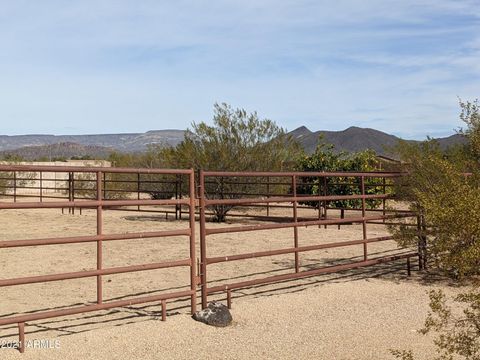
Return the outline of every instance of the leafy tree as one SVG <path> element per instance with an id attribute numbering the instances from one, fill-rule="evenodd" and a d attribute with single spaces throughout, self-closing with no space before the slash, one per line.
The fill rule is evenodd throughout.
<path id="1" fill-rule="evenodd" d="M 471 103 L 461 103 L 462 109 L 461 117 L 467 125 L 467 129 L 463 131 L 467 136 L 469 142 L 463 151 L 443 152 L 434 141 L 429 140 L 419 145 L 402 144 L 399 148 L 400 154 L 404 162 L 404 170 L 409 174 L 398 183 L 397 192 L 401 198 L 410 202 L 410 207 L 421 221 L 421 232 L 406 222 L 398 226 L 392 227 L 391 230 L 401 245 L 416 247 L 419 236 L 428 241 L 428 251 L 435 266 L 454 277 L 462 277 L 480 273 L 480 162 L 480 155 L 475 148 L 480 126 L 478 119 L 478 107 L 472 107 Z M 467 167 L 473 174 L 468 175 L 464 172 Z"/>
<path id="2" fill-rule="evenodd" d="M 460 119 L 466 123 L 466 128 L 459 131 L 468 138 L 468 144 L 443 153 L 434 141 L 429 140 L 417 146 L 402 144 L 399 150 L 405 162 L 405 169 L 408 173 L 398 190 L 403 197 L 411 202 L 411 209 L 423 220 L 420 229 L 413 229 L 405 224 L 391 229 L 401 244 L 415 246 L 419 236 L 428 240 L 428 252 L 433 258 L 434 265 L 455 278 L 469 277 L 475 279 L 480 272 L 480 108 L 477 100 L 473 102 L 460 102 L 461 110 Z M 422 333 L 434 332 L 437 336 L 434 340 L 438 353 L 437 360 L 449 360 L 453 359 L 480 360 L 480 291 L 477 283 L 472 290 L 461 294 L 454 298 L 454 304 L 463 311 L 455 311 L 441 291 L 430 292 L 430 309 Z M 412 350 L 393 350 L 393 355 L 402 360 L 414 360 Z M 466 175 L 465 170 L 472 172 Z"/>
<path id="3" fill-rule="evenodd" d="M 192 124 L 192 129 L 186 132 L 184 140 L 174 148 L 163 148 L 160 152 L 160 156 L 172 167 L 222 171 L 278 171 L 291 169 L 297 156 L 303 152 L 299 146 L 285 131 L 271 120 L 259 118 L 257 112 L 249 113 L 243 109 L 235 109 L 224 103 L 214 105 L 213 126 L 203 122 Z M 239 197 L 235 194 L 253 192 L 257 187 L 253 184 L 253 179 L 241 178 L 245 184 L 238 184 L 239 179 L 231 178 L 226 181 L 217 178 L 208 183 L 205 190 L 212 197 L 228 198 Z M 219 205 L 213 207 L 215 221 L 224 221 L 226 215 L 232 206 Z M 231 184 L 237 181 L 237 185 Z"/>
<path id="4" fill-rule="evenodd" d="M 300 158 L 297 167 L 298 171 L 315 172 L 337 172 L 341 171 L 352 172 L 366 172 L 379 170 L 380 163 L 376 156 L 375 152 L 371 150 L 367 150 L 355 153 L 341 152 L 336 152 L 333 145 L 324 143 L 321 136 L 319 142 L 314 153 L 310 155 L 306 155 Z M 350 195 L 361 194 L 361 185 L 358 177 L 346 177 L 328 177 L 325 179 L 317 177 L 302 177 L 297 187 L 297 194 L 324 195 Z M 382 180 L 377 178 L 365 178 L 365 190 L 366 194 L 377 194 L 383 191 Z M 329 202 L 329 206 L 341 208 L 349 208 L 361 206 L 361 200 L 337 200 Z M 376 208 L 381 202 L 381 200 L 367 200 L 366 205 L 370 208 Z M 303 202 L 314 207 L 318 207 L 319 202 Z"/>
<path id="5" fill-rule="evenodd" d="M 191 167 L 198 169 L 217 171 L 271 171 L 288 169 L 295 157 L 300 151 L 299 145 L 287 135 L 285 130 L 278 126 L 271 120 L 259 118 L 257 112 L 249 113 L 243 109 L 235 109 L 224 103 L 214 105 L 213 126 L 203 122 L 192 124 L 192 129 L 186 132 L 185 138 L 177 147 L 169 149 L 164 155 L 170 155 L 169 162 L 180 167 Z"/>
<path id="6" fill-rule="evenodd" d="M 476 160 L 476 165 L 479 166 L 480 154 L 480 104 L 478 98 L 472 102 L 468 101 L 465 102 L 461 100 L 459 101 L 461 109 L 460 118 L 467 126 L 465 129 L 460 129 L 460 133 L 468 137 L 469 140 L 470 150 L 469 154 L 473 160 Z"/>

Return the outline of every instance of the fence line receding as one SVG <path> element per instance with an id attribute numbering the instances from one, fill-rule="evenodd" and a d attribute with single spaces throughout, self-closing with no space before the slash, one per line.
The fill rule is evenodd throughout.
<path id="1" fill-rule="evenodd" d="M 0 318 L 0 325 L 18 324 L 21 353 L 25 350 L 25 326 L 27 322 L 149 302 L 162 302 L 162 321 L 166 316 L 166 300 L 189 297 L 192 314 L 196 309 L 196 304 L 195 201 L 194 170 L 109 168 L 91 167 L 27 166 L 14 166 L 0 165 L 0 190 L 5 200 L 0 202 L 0 209 L 29 209 L 52 208 L 67 209 L 71 212 L 75 209 L 96 209 L 96 235 L 32 239 L 21 239 L 0 241 L 0 249 L 36 246 L 45 246 L 63 244 L 96 243 L 96 268 L 90 270 L 4 279 L 0 279 L 0 287 L 12 286 L 92 277 L 96 277 L 96 301 L 92 304 L 57 310 L 44 311 Z M 190 281 L 189 290 L 165 293 L 156 295 L 130 298 L 126 300 L 104 301 L 102 276 L 176 267 L 188 268 Z M 189 253 L 183 258 L 170 261 L 104 268 L 103 263 L 103 242 L 164 237 L 187 237 L 189 244 Z M 106 234 L 103 230 L 103 214 L 105 210 L 112 209 L 147 210 L 155 206 L 174 206 L 178 209 L 185 208 L 190 220 L 183 229 Z M 164 184 L 178 184 L 180 180 L 186 189 L 186 196 L 175 196 L 175 189 L 165 189 Z M 149 194 L 149 197 L 140 197 L 141 193 Z M 44 175 L 49 174 L 50 178 Z"/>

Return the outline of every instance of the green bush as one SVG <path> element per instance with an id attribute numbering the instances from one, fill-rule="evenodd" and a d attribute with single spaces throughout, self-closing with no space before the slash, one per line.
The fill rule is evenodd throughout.
<path id="1" fill-rule="evenodd" d="M 404 170 L 407 174 L 398 185 L 396 191 L 400 198 L 411 203 L 410 208 L 423 222 L 421 234 L 418 229 L 405 222 L 398 226 L 392 227 L 391 231 L 401 245 L 416 247 L 419 236 L 427 239 L 429 256 L 435 266 L 453 277 L 463 277 L 480 273 L 480 167 L 479 163 L 480 155 L 475 148 L 474 140 L 478 134 L 479 121 L 466 121 L 468 128 L 465 132 L 468 136 L 469 142 L 465 147 L 451 151 L 443 152 L 433 140 L 429 140 L 419 145 L 413 145 L 404 143 L 399 146 L 399 152 L 404 162 Z M 478 113 L 469 113 L 471 118 L 478 119 Z M 465 174 L 465 169 L 471 170 L 470 174 Z"/>
<path id="2" fill-rule="evenodd" d="M 460 101 L 461 111 L 460 117 L 468 127 L 461 131 L 468 139 L 468 144 L 443 152 L 434 141 L 429 140 L 419 145 L 402 144 L 399 148 L 407 174 L 399 185 L 397 191 L 402 198 L 411 203 L 411 210 L 422 220 L 420 228 L 413 228 L 406 223 L 390 228 L 401 245 L 417 246 L 418 237 L 428 240 L 427 250 L 434 266 L 456 279 L 468 277 L 475 280 L 480 273 L 480 109 L 477 101 L 472 103 Z M 445 296 L 441 291 L 431 291 L 430 296 L 430 310 L 421 333 L 425 334 L 432 332 L 436 334 L 434 341 L 438 352 L 437 360 L 451 360 L 455 359 L 480 360 L 480 291 L 477 283 L 471 291 L 463 293 L 454 298 L 455 307 L 449 305 Z M 395 350 L 391 353 L 399 359 L 414 360 L 414 355 L 412 350 Z"/>
<path id="3" fill-rule="evenodd" d="M 339 152 L 335 152 L 334 146 L 323 142 L 321 137 L 314 153 L 310 155 L 305 155 L 298 160 L 297 170 L 307 172 L 366 172 L 377 171 L 380 167 L 380 163 L 376 156 L 375 152 L 371 150 L 367 150 L 355 153 Z M 299 179 L 297 187 L 297 194 L 302 195 L 357 195 L 361 194 L 361 185 L 359 177 L 346 177 L 327 177 L 325 183 L 325 179 L 320 177 L 303 177 Z M 376 194 L 383 193 L 383 180 L 379 178 L 371 178 L 365 177 L 365 194 Z M 359 198 L 354 200 L 337 200 L 329 202 L 329 206 L 339 208 L 356 208 L 360 207 L 362 202 Z M 382 201 L 370 199 L 366 201 L 367 208 L 376 208 Z M 318 207 L 319 201 L 310 202 L 302 202 L 302 203 L 314 207 Z M 389 184 L 389 180 L 385 183 Z"/>

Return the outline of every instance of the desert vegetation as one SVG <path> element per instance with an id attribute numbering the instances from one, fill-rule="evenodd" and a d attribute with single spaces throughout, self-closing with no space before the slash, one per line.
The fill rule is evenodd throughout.
<path id="1" fill-rule="evenodd" d="M 395 150 L 400 159 L 400 170 L 406 174 L 398 181 L 386 185 L 395 185 L 392 191 L 398 199 L 408 204 L 418 220 L 418 227 L 408 222 L 392 225 L 389 229 L 401 247 L 410 247 L 421 251 L 423 259 L 431 271 L 438 272 L 455 282 L 472 284 L 471 290 L 449 299 L 442 291 L 430 291 L 430 311 L 426 316 L 425 325 L 419 332 L 423 334 L 433 333 L 437 354 L 436 359 L 480 359 L 480 295 L 478 284 L 480 273 L 480 106 L 478 101 L 468 102 L 460 101 L 460 118 L 466 126 L 458 132 L 466 136 L 467 143 L 443 150 L 435 140 L 430 139 L 418 144 L 401 141 Z M 152 145 L 144 153 L 111 153 L 108 159 L 117 167 L 164 168 L 193 168 L 197 170 L 246 171 L 336 171 L 362 172 L 380 170 L 382 165 L 374 152 L 366 151 L 355 153 L 339 152 L 332 146 L 321 141 L 312 154 L 306 154 L 296 141 L 273 121 L 259 118 L 257 112 L 249 113 L 243 109 L 234 109 L 226 104 L 215 104 L 212 126 L 204 122 L 194 123 L 182 142 L 175 146 Z M 177 190 L 174 186 L 186 186 L 168 175 L 142 175 L 142 187 L 138 188 L 134 178 L 124 174 L 109 174 L 105 181 L 107 198 L 122 198 L 126 191 L 140 191 L 155 199 L 172 198 Z M 321 195 L 327 188 L 330 195 L 354 195 L 360 193 L 360 185 L 353 183 L 359 179 L 345 176 L 338 185 L 327 179 L 325 184 L 317 177 L 305 178 L 305 182 L 297 184 L 297 194 Z M 213 197 L 230 198 L 258 193 L 260 189 L 254 179 L 242 178 L 241 184 L 218 177 L 205 185 L 207 194 Z M 95 182 L 90 178 L 76 178 L 77 193 L 91 199 L 96 195 Z M 366 194 L 384 193 L 386 184 L 366 178 Z M 213 221 L 224 222 L 232 206 L 215 205 Z M 414 349 L 391 350 L 393 355 L 404 360 L 416 359 Z M 359 207 L 359 200 L 330 201 L 329 206 L 340 208 Z M 3 173 L 0 183 L 0 190 L 10 187 L 14 173 Z M 292 191 L 291 186 L 273 185 L 273 191 L 285 194 Z M 369 200 L 366 207 L 375 208 L 380 204 L 379 200 Z M 318 202 L 304 203 L 314 208 L 319 206 Z"/>
<path id="2" fill-rule="evenodd" d="M 419 146 L 412 146 L 404 143 L 399 146 L 399 152 L 404 162 L 404 169 L 408 174 L 397 189 L 398 195 L 411 203 L 411 210 L 415 212 L 422 224 L 420 228 L 413 228 L 403 224 L 391 229 L 400 244 L 407 246 L 417 246 L 419 237 L 425 239 L 431 266 L 456 281 L 468 281 L 473 283 L 471 291 L 463 293 L 453 299 L 454 307 L 449 299 L 440 291 L 430 293 L 430 310 L 421 333 L 436 333 L 435 342 L 438 355 L 434 358 L 440 360 L 461 358 L 471 360 L 480 359 L 480 294 L 478 284 L 480 272 L 480 111 L 478 100 L 473 102 L 460 102 L 461 111 L 460 116 L 467 127 L 459 131 L 468 137 L 468 144 L 443 153 L 434 141 L 429 140 Z M 397 357 L 405 360 L 414 359 L 414 352 L 411 350 L 393 351 Z"/>
<path id="3" fill-rule="evenodd" d="M 161 145 L 153 145 L 144 153 L 130 154 L 112 153 L 108 159 L 117 167 L 140 167 L 193 168 L 197 170 L 217 171 L 379 171 L 381 164 L 373 151 L 369 150 L 355 153 L 336 151 L 332 145 L 323 142 L 322 139 L 313 154 L 306 154 L 298 142 L 272 120 L 260 119 L 256 112 L 249 113 L 243 109 L 234 109 L 226 104 L 215 104 L 212 125 L 201 122 L 192 124 L 192 128 L 186 132 L 184 140 L 175 147 L 168 147 Z M 255 182 L 259 179 L 244 177 L 240 179 L 230 178 L 229 183 L 218 177 L 211 182 L 205 184 L 207 193 L 212 197 L 231 198 L 261 193 L 264 189 Z M 352 195 L 360 193 L 360 184 L 348 184 L 356 179 L 347 178 L 341 179 L 344 184 L 333 184 L 331 179 L 326 179 L 330 195 Z M 304 178 L 303 183 L 297 185 L 297 194 L 318 195 L 325 185 L 316 178 Z M 160 194 L 168 195 L 174 184 L 160 181 L 146 189 L 142 189 L 154 198 Z M 233 206 L 217 205 L 212 207 L 215 221 L 223 222 Z M 384 191 L 379 180 L 366 179 L 367 193 L 372 194 Z M 292 191 L 291 187 L 272 184 L 269 191 L 276 194 L 285 194 Z M 339 207 L 354 207 L 359 205 L 358 200 L 332 202 L 328 206 Z M 366 205 L 371 208 L 379 205 L 379 201 L 369 200 Z M 304 203 L 313 207 L 318 207 L 318 202 Z"/>
<path id="4" fill-rule="evenodd" d="M 371 150 L 367 150 L 354 153 L 349 153 L 344 151 L 336 152 L 333 145 L 324 143 L 321 138 L 314 153 L 300 157 L 296 165 L 297 171 L 314 172 L 366 172 L 377 171 L 381 169 L 381 162 L 376 156 L 375 152 Z M 336 178 L 327 178 L 309 177 L 301 178 L 302 182 L 297 186 L 297 194 L 320 195 L 324 194 L 333 195 L 356 195 L 361 194 L 361 187 L 357 177 L 345 177 Z M 365 178 L 365 194 L 375 194 L 382 193 L 384 184 L 380 178 Z M 361 206 L 361 200 L 357 199 L 353 200 L 337 200 L 329 202 L 329 207 L 340 208 L 357 208 Z M 376 208 L 381 202 L 381 200 L 368 199 L 366 203 L 367 208 Z M 318 202 L 301 202 L 304 204 L 314 207 L 318 207 Z"/>

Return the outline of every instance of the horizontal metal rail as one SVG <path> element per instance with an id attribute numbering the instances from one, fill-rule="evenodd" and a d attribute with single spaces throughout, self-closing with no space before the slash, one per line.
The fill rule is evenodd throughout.
<path id="1" fill-rule="evenodd" d="M 193 170 L 104 168 L 96 167 L 90 168 L 80 167 L 0 165 L 0 171 L 13 171 L 10 188 L 13 192 L 5 194 L 6 198 L 13 197 L 13 201 L 0 201 L 0 209 L 47 209 L 66 208 L 72 209 L 72 213 L 77 208 L 96 209 L 96 235 L 74 236 L 53 238 L 0 240 L 0 249 L 37 246 L 62 245 L 80 243 L 96 243 L 96 269 L 12 278 L 0 279 L 0 287 L 23 285 L 69 280 L 92 277 L 96 277 L 96 304 L 51 311 L 41 311 L 37 313 L 22 315 L 0 319 L 0 325 L 18 323 L 20 340 L 25 338 L 25 322 L 82 313 L 140 303 L 155 301 L 162 301 L 162 321 L 166 316 L 166 299 L 189 296 L 191 312 L 196 312 L 196 293 L 197 281 L 195 267 L 196 263 L 195 242 L 195 179 Z M 119 301 L 104 302 L 102 276 L 179 267 L 188 267 L 190 282 L 183 286 L 191 288 L 187 291 L 174 292 Z M 172 259 L 167 261 L 106 268 L 103 267 L 103 241 L 113 241 L 172 237 L 187 236 L 189 240 L 188 258 Z M 141 207 L 174 206 L 176 210 L 186 206 L 189 216 L 188 227 L 182 229 L 110 234 L 103 233 L 103 214 L 104 210 L 135 206 L 139 212 Z M 150 174 L 176 176 L 176 182 L 182 176 L 188 178 L 183 182 L 188 189 L 187 197 L 178 198 L 178 184 L 175 199 L 140 199 L 141 185 L 140 174 Z M 124 189 L 110 189 L 111 184 L 106 174 L 135 174 L 137 177 L 135 189 L 127 192 L 137 191 L 137 199 L 122 199 L 114 200 L 105 198 L 110 194 L 124 192 Z M 57 191 L 64 189 L 66 197 L 54 197 L 66 201 L 42 201 L 51 197 L 43 192 L 47 190 Z M 66 179 L 55 179 L 55 185 L 47 183 L 48 179 L 43 177 L 43 172 L 65 173 Z M 91 177 L 85 189 L 85 181 L 74 178 L 77 173 L 86 174 Z M 39 198 L 39 201 L 16 201 L 21 196 Z M 21 172 L 39 173 L 39 177 L 17 176 Z M 17 190 L 33 190 L 39 190 L 38 194 L 21 194 Z M 38 187 L 23 183 L 22 177 L 27 181 L 38 181 Z M 75 182 L 83 184 L 84 188 L 76 189 Z M 78 200 L 86 194 L 90 195 L 90 199 Z M 68 183 L 68 187 L 60 187 L 56 185 Z M 149 183 L 155 184 L 155 179 L 148 179 Z M 24 344 L 20 349 L 22 353 L 25 349 Z M 112 181 L 112 183 L 122 183 L 122 181 Z"/>
<path id="2" fill-rule="evenodd" d="M 393 236 L 386 236 L 384 237 L 380 237 L 368 239 L 357 240 L 337 242 L 331 243 L 314 245 L 298 247 L 294 248 L 288 248 L 273 250 L 241 254 L 237 255 L 222 256 L 210 258 L 206 258 L 207 264 L 211 264 L 216 263 L 233 261 L 245 259 L 249 259 L 263 257 L 286 254 L 290 253 L 311 251 L 325 249 L 350 246 L 355 245 L 359 245 L 367 243 L 371 243 L 384 241 L 393 240 Z"/>
<path id="3" fill-rule="evenodd" d="M 414 214 L 409 211 L 387 209 L 384 202 L 396 198 L 390 189 L 396 185 L 394 179 L 403 177 L 406 173 L 394 172 L 246 172 L 200 171 L 197 201 L 194 170 L 177 169 L 121 168 L 65 166 L 0 165 L 0 172 L 10 172 L 5 177 L 7 184 L 0 187 L 8 201 L 0 201 L 0 209 L 43 209 L 68 208 L 72 214 L 76 209 L 95 209 L 97 216 L 97 233 L 93 235 L 0 241 L 0 249 L 20 247 L 97 243 L 97 269 L 52 274 L 0 279 L 0 287 L 97 277 L 97 300 L 95 304 L 1 318 L 0 325 L 18 324 L 20 339 L 24 339 L 25 322 L 156 301 L 162 301 L 162 320 L 166 315 L 166 300 L 189 296 L 192 313 L 196 308 L 196 288 L 201 284 L 202 304 L 206 307 L 208 294 L 227 290 L 227 302 L 231 302 L 230 290 L 246 287 L 352 269 L 406 258 L 410 274 L 410 257 L 419 256 L 415 251 L 368 259 L 367 245 L 376 242 L 393 240 L 392 236 L 367 237 L 367 223 L 387 224 L 401 218 L 413 218 Z M 116 301 L 104 301 L 102 294 L 102 276 L 177 267 L 189 267 L 190 274 L 189 290 Z M 103 241 L 116 241 L 170 237 L 189 236 L 189 257 L 160 262 L 103 268 L 102 245 Z M 212 286 L 208 283 L 207 265 L 288 254 L 295 255 L 295 272 L 255 279 Z M 211 257 L 207 256 L 207 236 L 217 234 L 280 229 L 292 228 L 293 246 L 277 249 Z M 173 213 L 181 218 L 182 207 L 188 216 L 188 229 L 112 234 L 103 234 L 103 211 L 108 210 L 158 212 Z M 343 224 L 362 224 L 363 239 L 341 241 L 303 246 L 299 245 L 298 227 L 337 225 Z M 300 254 L 310 251 L 363 245 L 363 260 L 310 270 L 300 271 Z M 251 225 L 207 227 L 206 221 L 207 207 L 211 212 L 223 207 L 241 207 L 242 213 L 237 216 L 254 217 L 272 222 Z M 199 274 L 196 273 L 195 223 L 195 208 L 198 204 L 200 221 L 200 253 Z M 269 216 L 269 208 L 292 209 L 292 216 Z M 298 209 L 318 210 L 318 217 L 299 216 Z M 249 214 L 250 208 L 267 207 L 267 216 Z M 327 216 L 327 210 L 339 208 L 341 218 Z M 344 219 L 344 210 L 362 211 L 354 216 Z M 345 187 L 346 195 L 330 194 L 339 187 Z M 39 198 L 39 201 L 16 201 L 21 197 Z M 45 173 L 65 173 L 60 180 Z M 372 204 L 383 204 L 383 209 L 366 209 Z M 147 194 L 170 199 L 143 199 Z M 309 194 L 313 185 L 318 186 L 317 195 Z M 340 201 L 350 205 L 336 207 Z M 117 195 L 122 198 L 117 200 L 107 199 Z M 42 201 L 51 198 L 66 201 Z M 52 196 L 54 192 L 64 196 Z M 305 206 L 311 202 L 316 206 Z M 366 214 L 371 210 L 375 215 Z"/>
<path id="4" fill-rule="evenodd" d="M 200 171 L 199 177 L 200 233 L 200 273 L 203 307 L 207 305 L 208 295 L 215 292 L 227 291 L 227 305 L 231 303 L 231 290 L 239 288 L 310 276 L 359 267 L 368 266 L 384 262 L 407 258 L 408 274 L 410 274 L 410 257 L 419 256 L 417 251 L 378 258 L 368 258 L 367 245 L 375 242 L 393 240 L 392 236 L 367 238 L 367 224 L 376 221 L 383 223 L 387 220 L 406 218 L 416 218 L 412 212 L 386 209 L 386 200 L 395 199 L 394 194 L 386 193 L 389 185 L 386 179 L 402 177 L 404 173 L 375 172 L 371 173 L 359 172 L 244 172 Z M 208 282 L 207 269 L 209 265 L 227 262 L 275 256 L 293 254 L 295 258 L 295 272 L 287 274 L 273 276 L 211 287 Z M 293 246 L 279 249 L 211 257 L 207 255 L 207 237 L 211 235 L 281 229 L 293 228 Z M 214 227 L 208 227 L 206 222 L 207 208 L 212 212 L 238 207 L 267 207 L 267 219 L 276 219 L 268 214 L 270 208 L 288 208 L 293 210 L 291 218 L 282 214 L 282 223 L 265 223 L 249 225 Z M 363 261 L 346 264 L 342 264 L 305 271 L 300 271 L 299 256 L 302 252 L 363 245 Z M 351 224 L 362 224 L 363 239 L 359 240 L 340 241 L 299 247 L 299 227 Z M 356 201 L 361 207 L 353 210 L 361 211 L 361 216 L 344 217 L 347 206 L 340 206 L 340 218 L 327 218 L 327 210 L 335 207 L 328 204 L 335 202 Z M 235 187 L 235 181 L 244 186 L 267 186 L 266 197 L 260 197 L 245 191 L 227 191 L 224 186 Z M 298 211 L 307 201 L 318 205 L 318 218 L 303 218 L 298 216 Z M 309 186 L 300 180 L 304 178 L 323 178 L 324 182 L 314 182 L 318 187 L 315 195 L 297 193 L 306 190 L 302 187 Z M 357 193 L 341 195 L 328 193 L 328 190 L 335 190 L 335 186 L 352 186 L 351 191 Z M 367 215 L 367 205 L 368 201 L 376 201 L 383 205 L 383 209 L 374 209 L 375 215 Z M 288 187 L 288 194 L 277 195 L 270 191 L 270 187 L 280 184 Z M 241 179 L 246 177 L 257 178 L 257 181 L 249 182 Z M 378 178 L 378 183 L 368 184 L 366 180 L 373 181 Z M 345 181 L 346 178 L 357 179 L 356 181 Z M 368 193 L 373 190 L 381 193 Z M 251 215 L 258 218 L 262 216 Z"/>
<path id="5" fill-rule="evenodd" d="M 100 240 L 105 241 L 111 241 L 152 238 L 163 237 L 190 236 L 192 230 L 188 229 L 183 229 L 179 230 L 168 230 L 152 232 L 129 233 L 121 234 L 106 234 L 102 235 L 80 236 L 57 238 L 31 239 L 25 240 L 18 240 L 0 241 L 0 248 L 26 247 L 30 246 L 49 245 L 95 242 Z"/>
<path id="6" fill-rule="evenodd" d="M 90 270 L 57 274 L 35 276 L 7 279 L 0 279 L 0 287 L 19 285 L 38 283 L 75 279 L 104 275 L 108 275 L 131 272 L 159 269 L 171 267 L 186 266 L 192 265 L 190 259 L 181 260 L 159 263 L 155 263 L 120 267 L 100 269 L 98 270 Z"/>
<path id="7" fill-rule="evenodd" d="M 281 197 L 257 198 L 226 199 L 205 199 L 205 205 L 240 205 L 259 204 L 263 204 L 287 202 L 292 202 L 297 201 L 301 202 L 308 201 L 325 201 L 348 200 L 375 199 L 390 199 L 394 197 L 392 195 L 376 194 L 372 194 L 368 195 L 344 195 L 326 196 L 322 195 L 314 196 L 299 196 L 291 197 L 287 196 Z"/>
<path id="8" fill-rule="evenodd" d="M 188 205 L 190 201 L 189 199 L 169 199 L 167 200 L 83 200 L 79 201 L 47 202 L 37 203 L 39 202 L 22 202 L 10 203 L 0 202 L 0 209 L 26 209 L 49 208 L 65 208 L 69 207 L 84 208 L 95 208 L 99 206 L 105 207 L 118 206 L 154 205 Z"/>
<path id="9" fill-rule="evenodd" d="M 188 169 L 167 169 L 145 168 L 133 168 L 111 167 L 94 167 L 72 166 L 50 166 L 16 165 L 0 165 L 0 171 L 32 172 L 67 172 L 90 173 L 96 173 L 98 172 L 107 173 L 146 174 L 184 175 L 189 175 L 192 170 Z"/>
<path id="10" fill-rule="evenodd" d="M 205 231 L 206 235 L 250 231 L 269 230 L 287 228 L 304 227 L 316 225 L 332 225 L 352 223 L 362 223 L 365 221 L 378 220 L 383 219 L 403 217 L 412 217 L 411 214 L 396 214 L 392 215 L 363 217 L 355 217 L 342 219 L 318 220 L 301 221 L 286 223 L 280 223 L 249 225 L 233 227 L 211 228 L 206 228 Z"/>
<path id="11" fill-rule="evenodd" d="M 206 177 L 290 177 L 294 176 L 299 177 L 357 177 L 361 176 L 368 177 L 389 178 L 405 176 L 407 174 L 403 172 L 235 172 L 213 171 L 203 171 L 203 176 Z"/>
<path id="12" fill-rule="evenodd" d="M 123 300 L 112 301 L 100 304 L 88 305 L 59 310 L 49 311 L 12 317 L 2 318 L 0 320 L 0 326 L 18 323 L 24 323 L 39 320 L 72 315 L 96 311 L 128 306 L 133 305 L 164 300 L 187 297 L 188 296 L 192 296 L 195 292 L 191 290 L 183 291 L 135 298 Z"/>
<path id="13" fill-rule="evenodd" d="M 207 288 L 208 295 L 217 292 L 230 290 L 248 287 L 258 285 L 282 281 L 295 279 L 329 273 L 336 272 L 358 268 L 407 258 L 416 257 L 418 254 L 414 252 L 402 254 L 389 256 L 387 257 L 375 258 L 364 261 L 355 262 L 347 264 L 338 265 L 293 273 L 272 276 L 260 279 L 255 279 L 241 282 L 233 283 L 210 287 Z"/>

